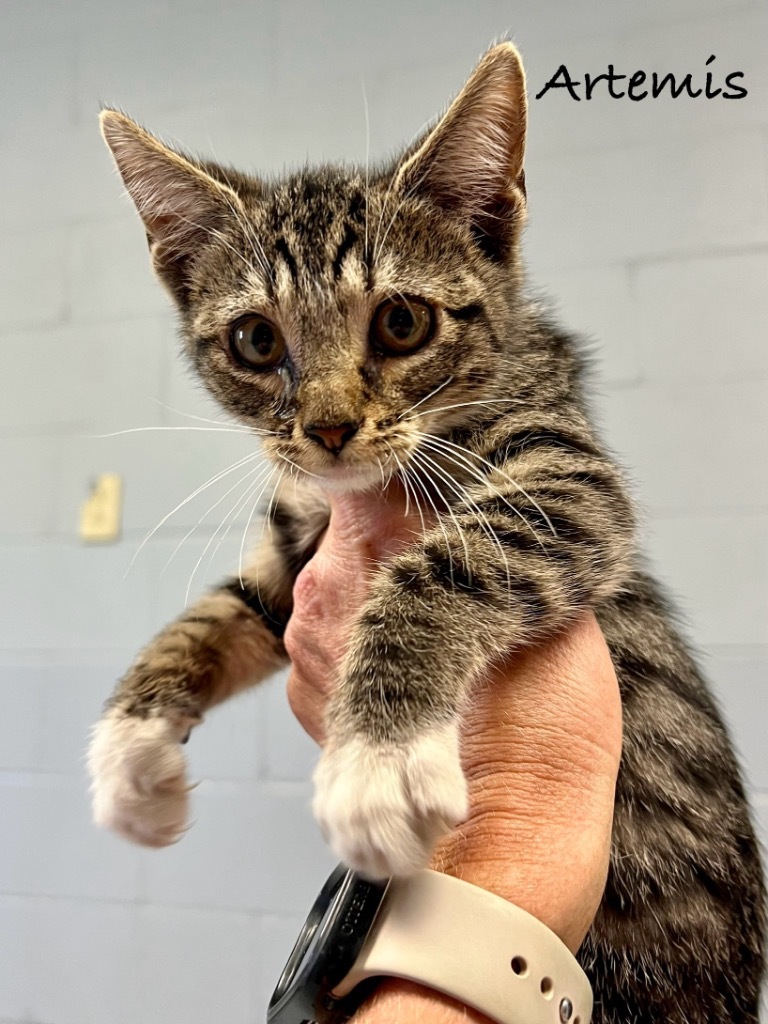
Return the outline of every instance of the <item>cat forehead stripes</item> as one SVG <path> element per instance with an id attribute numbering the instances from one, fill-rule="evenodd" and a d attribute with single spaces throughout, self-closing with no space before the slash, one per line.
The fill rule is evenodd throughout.
<path id="1" fill-rule="evenodd" d="M 284 263 L 294 282 L 298 283 L 299 275 L 320 280 L 330 275 L 330 281 L 338 281 L 345 261 L 350 254 L 356 255 L 361 263 L 369 263 L 366 251 L 366 220 L 369 210 L 365 181 L 353 173 L 349 175 L 338 170 L 328 169 L 320 172 L 305 172 L 278 186 L 264 204 L 262 220 L 276 260 Z"/>

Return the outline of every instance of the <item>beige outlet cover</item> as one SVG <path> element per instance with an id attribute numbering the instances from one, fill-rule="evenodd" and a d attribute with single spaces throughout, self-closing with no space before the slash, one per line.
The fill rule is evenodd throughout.
<path id="1" fill-rule="evenodd" d="M 119 539 L 122 522 L 122 495 L 123 485 L 121 476 L 114 473 L 103 473 L 96 478 L 89 496 L 81 508 L 80 521 L 80 538 L 87 543 L 109 543 Z"/>

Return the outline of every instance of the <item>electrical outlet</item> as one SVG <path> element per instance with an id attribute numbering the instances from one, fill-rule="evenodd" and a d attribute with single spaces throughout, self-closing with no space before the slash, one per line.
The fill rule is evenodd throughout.
<path id="1" fill-rule="evenodd" d="M 98 476 L 94 482 L 89 496 L 81 508 L 80 523 L 80 538 L 87 543 L 107 543 L 116 541 L 120 535 L 122 519 L 122 478 L 116 473 L 105 473 Z"/>

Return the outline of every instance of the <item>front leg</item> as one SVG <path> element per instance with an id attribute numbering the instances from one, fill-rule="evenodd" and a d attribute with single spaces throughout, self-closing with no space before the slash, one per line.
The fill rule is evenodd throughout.
<path id="1" fill-rule="evenodd" d="M 425 865 L 437 838 L 467 815 L 467 793 L 459 756 L 459 729 L 473 683 L 494 661 L 517 647 L 541 641 L 621 585 L 632 559 L 632 515 L 615 466 L 586 444 L 559 451 L 553 433 L 540 433 L 542 448 L 536 452 L 533 432 L 525 432 L 525 453 L 483 482 L 467 486 L 465 508 L 454 513 L 380 572 L 354 633 L 328 721 L 327 744 L 316 774 L 315 813 L 338 856 L 370 877 L 408 874 Z"/>
<path id="2" fill-rule="evenodd" d="M 231 579 L 200 599 L 165 629 L 144 649 L 118 685 L 92 735 L 87 762 L 92 780 L 93 812 L 96 824 L 113 829 L 125 837 L 148 846 L 163 846 L 175 842 L 187 827 L 189 786 L 182 746 L 208 709 L 272 674 L 288 661 L 282 640 L 292 609 L 292 587 L 298 573 L 313 552 L 317 539 L 327 524 L 327 506 L 308 497 L 296 505 L 279 504 L 270 534 L 242 578 Z"/>
<path id="3" fill-rule="evenodd" d="M 424 866 L 438 838 L 467 817 L 468 809 L 467 788 L 460 761 L 460 718 L 473 680 L 485 669 L 496 645 L 487 645 L 486 623 L 473 622 L 475 596 L 469 597 L 449 575 L 432 572 L 437 562 L 447 561 L 446 538 L 440 530 L 427 534 L 424 548 L 408 550 L 375 577 L 370 597 L 357 624 L 328 715 L 325 746 L 315 774 L 314 814 L 337 856 L 368 877 L 405 876 Z"/>

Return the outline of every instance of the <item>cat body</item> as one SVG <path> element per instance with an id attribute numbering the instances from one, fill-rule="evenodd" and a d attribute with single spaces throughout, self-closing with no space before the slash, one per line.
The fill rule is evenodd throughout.
<path id="1" fill-rule="evenodd" d="M 759 857 L 738 770 L 723 723 L 665 603 L 635 549 L 633 510 L 621 474 L 590 423 L 578 346 L 525 293 L 519 254 L 526 202 L 523 166 L 526 114 L 524 76 L 515 48 L 504 43 L 488 53 L 443 118 L 393 166 L 371 174 L 328 167 L 268 183 L 175 153 L 116 111 L 102 114 L 104 135 L 146 226 L 155 268 L 177 304 L 187 353 L 201 378 L 224 407 L 260 434 L 265 453 L 286 468 L 292 485 L 276 504 L 273 527 L 244 572 L 200 599 L 146 647 L 118 686 L 95 732 L 90 754 L 96 820 L 139 842 L 160 846 L 176 840 L 186 826 L 188 803 L 182 743 L 209 708 L 279 669 L 287 660 L 283 638 L 291 614 L 293 586 L 328 524 L 328 491 L 377 487 L 393 475 L 428 515 L 423 535 L 381 567 L 353 629 L 327 719 L 327 739 L 315 777 L 315 812 L 338 855 L 368 875 L 408 874 L 426 863 L 436 838 L 468 813 L 459 753 L 459 726 L 474 683 L 498 656 L 550 637 L 588 607 L 594 608 L 612 654 L 623 699 L 624 737 L 608 883 L 600 909 L 579 956 L 595 988 L 595 1024 L 711 1021 L 756 1022 L 763 963 L 764 896 Z"/>

